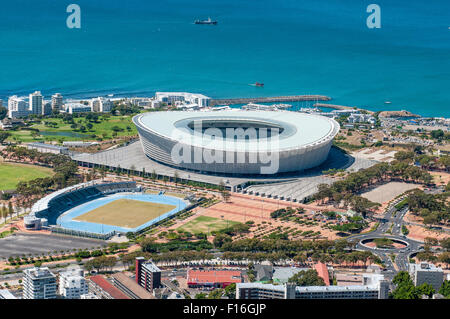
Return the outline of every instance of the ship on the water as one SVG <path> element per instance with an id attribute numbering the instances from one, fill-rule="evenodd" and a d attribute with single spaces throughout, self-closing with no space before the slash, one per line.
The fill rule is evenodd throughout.
<path id="1" fill-rule="evenodd" d="M 206 20 L 197 20 L 194 22 L 195 24 L 210 25 L 217 25 L 218 22 L 214 20 L 213 22 L 210 17 Z"/>

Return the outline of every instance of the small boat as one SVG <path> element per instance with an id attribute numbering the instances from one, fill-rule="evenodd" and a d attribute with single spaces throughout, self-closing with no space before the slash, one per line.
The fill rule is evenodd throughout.
<path id="1" fill-rule="evenodd" d="M 389 101 L 386 101 L 383 103 L 387 104 L 391 104 L 393 102 Z"/>
<path id="2" fill-rule="evenodd" d="M 257 82 L 253 84 L 255 85 L 253 86 L 260 87 L 264 87 L 264 83 Z"/>
<path id="3" fill-rule="evenodd" d="M 193 23 L 195 24 L 210 25 L 217 25 L 218 22 L 216 21 L 211 20 L 210 16 L 207 20 L 197 20 Z"/>

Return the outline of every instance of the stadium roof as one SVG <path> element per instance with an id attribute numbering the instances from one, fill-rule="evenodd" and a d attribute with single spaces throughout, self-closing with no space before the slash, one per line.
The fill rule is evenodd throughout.
<path id="1" fill-rule="evenodd" d="M 337 133 L 339 129 L 339 124 L 332 119 L 320 116 L 297 112 L 283 111 L 245 111 L 237 109 L 229 110 L 209 112 L 193 112 L 189 111 L 169 112 L 151 112 L 139 115 L 135 118 L 135 122 L 144 128 L 166 138 L 183 142 L 195 146 L 202 147 L 206 147 L 218 150 L 225 150 L 231 145 L 225 143 L 232 143 L 237 149 L 244 148 L 251 150 L 254 148 L 259 151 L 272 150 L 270 143 L 256 143 L 250 140 L 234 140 L 218 138 L 212 141 L 208 139 L 193 134 L 193 130 L 188 128 L 188 124 L 196 120 L 209 120 L 230 122 L 235 121 L 242 123 L 249 123 L 251 122 L 268 125 L 271 127 L 282 127 L 283 131 L 279 135 L 276 148 L 280 150 L 299 149 L 297 148 L 315 146 L 333 138 Z M 262 142 L 266 140 L 258 138 Z"/>

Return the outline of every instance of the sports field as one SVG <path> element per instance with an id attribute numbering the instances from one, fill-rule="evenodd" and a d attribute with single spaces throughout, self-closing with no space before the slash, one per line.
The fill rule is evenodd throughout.
<path id="1" fill-rule="evenodd" d="M 206 233 L 214 231 L 218 231 L 239 223 L 234 221 L 224 220 L 217 218 L 205 216 L 200 216 L 190 221 L 184 225 L 178 228 L 178 230 L 186 231 L 194 234 L 201 233 Z"/>
<path id="2" fill-rule="evenodd" d="M 38 166 L 24 164 L 8 163 L 0 162 L 0 190 L 8 190 L 15 189 L 18 183 L 22 181 L 29 181 L 37 178 L 41 178 L 48 177 L 53 175 L 53 171 L 49 168 Z"/>
<path id="3" fill-rule="evenodd" d="M 172 205 L 157 203 L 147 202 L 129 199 L 119 199 L 97 208 L 89 212 L 74 218 L 74 220 L 79 221 L 95 223 L 115 226 L 127 228 L 135 228 L 148 222 L 162 215 L 171 211 L 177 207 Z"/>

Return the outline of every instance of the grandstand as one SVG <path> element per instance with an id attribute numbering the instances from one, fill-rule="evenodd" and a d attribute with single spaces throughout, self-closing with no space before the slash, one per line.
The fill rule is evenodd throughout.
<path id="1" fill-rule="evenodd" d="M 134 181 L 116 182 L 112 182 L 93 181 L 72 186 L 71 186 L 55 192 L 41 199 L 33 205 L 31 213 L 24 218 L 24 224 L 26 229 L 35 230 L 41 229 L 41 227 L 49 225 L 55 225 L 58 218 L 60 216 L 65 212 L 74 207 L 97 198 L 111 194 L 123 192 L 140 192 L 141 190 Z"/>

